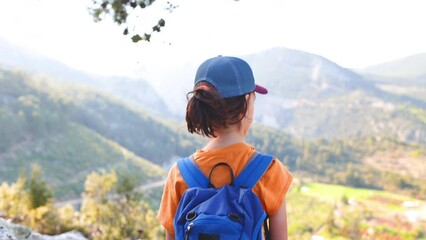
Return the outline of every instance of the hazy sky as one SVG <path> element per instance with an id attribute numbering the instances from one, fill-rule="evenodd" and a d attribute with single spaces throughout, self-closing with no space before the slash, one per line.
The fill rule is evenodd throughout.
<path id="1" fill-rule="evenodd" d="M 344 67 L 360 68 L 400 58 L 417 53 L 426 52 L 426 13 L 426 0 L 420 0 L 239 0 L 174 0 L 180 6 L 171 13 L 163 11 L 166 1 L 158 0 L 138 17 L 135 26 L 143 31 L 153 26 L 161 16 L 166 20 L 166 26 L 160 34 L 153 35 L 151 44 L 144 42 L 135 44 L 121 34 L 124 28 L 113 24 L 109 21 L 94 24 L 86 9 L 91 0 L 30 0 L 20 1 L 0 0 L 0 38 L 42 54 L 62 61 L 75 68 L 98 73 L 136 75 L 148 70 L 166 71 L 167 67 L 182 64 L 188 61 L 200 61 L 205 58 L 217 55 L 242 55 L 273 47 L 286 47 L 305 51 L 321 55 Z"/>

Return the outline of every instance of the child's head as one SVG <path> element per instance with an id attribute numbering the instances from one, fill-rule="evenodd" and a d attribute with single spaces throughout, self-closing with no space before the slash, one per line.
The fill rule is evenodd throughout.
<path id="1" fill-rule="evenodd" d="M 215 130 L 223 128 L 240 123 L 242 119 L 246 116 L 250 97 L 255 98 L 253 91 L 262 94 L 267 94 L 267 89 L 255 84 L 254 77 L 251 68 L 246 62 L 239 58 L 218 56 L 207 60 L 201 64 L 197 71 L 194 84 L 194 90 L 188 94 L 188 103 L 186 113 L 186 118 L 188 131 L 192 133 L 197 133 L 209 137 L 215 137 Z"/>

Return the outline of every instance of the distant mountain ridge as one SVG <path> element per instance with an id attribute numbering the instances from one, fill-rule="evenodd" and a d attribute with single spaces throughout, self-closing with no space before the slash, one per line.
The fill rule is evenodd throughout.
<path id="1" fill-rule="evenodd" d="M 161 166 L 167 169 L 178 157 L 187 156 L 205 144 L 205 139 L 188 134 L 183 122 L 161 118 L 105 92 L 80 84 L 71 83 L 18 71 L 0 70 L 0 181 L 15 181 L 20 171 L 28 172 L 31 165 L 36 164 L 41 166 L 49 184 L 54 188 L 55 196 L 62 199 L 74 198 L 81 192 L 84 179 L 91 171 L 114 170 L 121 177 L 126 176 L 141 184 L 164 177 L 166 172 Z M 299 103 L 287 106 L 285 111 L 271 112 L 268 105 L 262 105 L 261 99 L 274 99 L 278 103 L 282 102 L 281 95 L 257 96 L 257 122 L 265 121 L 265 116 L 269 116 L 285 127 L 286 132 L 254 123 L 246 142 L 253 144 L 258 151 L 270 153 L 277 157 L 292 171 L 323 181 L 362 187 L 384 188 L 391 187 L 402 190 L 401 181 L 409 182 L 412 187 L 407 191 L 412 192 L 419 188 L 423 197 L 426 192 L 421 176 L 406 176 L 395 168 L 383 169 L 369 167 L 375 163 L 371 159 L 383 158 L 382 150 L 409 155 L 415 153 L 416 158 L 407 159 L 407 167 L 411 161 L 421 165 L 424 158 L 423 148 L 415 144 L 407 144 L 397 139 L 414 142 L 424 138 L 424 125 L 426 118 L 423 109 L 408 105 L 403 108 L 397 105 L 399 99 L 390 99 L 395 102 L 381 100 L 367 92 L 360 86 L 344 94 L 336 93 L 295 100 Z M 306 137 L 313 133 L 321 137 L 310 139 Z M 390 175 L 395 180 L 388 186 L 387 179 Z M 258 115 L 263 111 L 271 115 Z M 306 135 L 297 135 L 298 131 Z M 364 163 L 364 158 L 371 160 Z M 278 122 L 283 119 L 289 122 Z M 327 128 L 317 128 L 323 125 Z"/>
<path id="2" fill-rule="evenodd" d="M 409 142 L 426 143 L 426 127 L 423 118 L 426 106 L 426 90 L 417 87 L 426 83 L 423 77 L 424 53 L 385 64 L 378 71 L 376 67 L 367 68 L 368 73 L 344 68 L 324 57 L 296 50 L 284 48 L 275 48 L 240 57 L 248 61 L 252 66 L 257 82 L 269 89 L 268 97 L 257 97 L 256 120 L 261 123 L 288 132 L 299 138 L 326 138 L 363 137 L 375 135 L 392 137 Z M 119 77 L 109 78 L 94 78 L 70 69 L 62 71 L 74 74 L 68 78 L 72 81 L 80 82 L 112 94 L 116 97 L 135 104 L 135 106 L 147 109 L 165 118 L 182 121 L 186 102 L 185 95 L 192 88 L 193 71 L 199 63 L 190 63 L 176 69 L 170 69 L 162 76 L 157 76 L 155 81 L 162 83 L 161 87 L 153 88 L 149 83 L 152 79 L 143 80 Z M 382 69 L 389 68 L 398 73 L 404 73 L 403 69 L 410 69 L 411 75 L 399 74 L 397 79 L 391 79 L 387 76 L 380 75 Z M 19 53 L 25 57 L 25 52 L 15 51 Z M 27 63 L 39 60 L 29 59 Z M 162 91 L 158 94 L 155 89 Z"/>
<path id="3" fill-rule="evenodd" d="M 274 48 L 248 55 L 239 56 L 247 61 L 252 67 L 257 83 L 268 88 L 270 93 L 266 96 L 259 96 L 256 101 L 257 106 L 255 116 L 257 122 L 288 132 L 298 138 L 305 138 L 309 139 L 324 138 L 329 139 L 351 137 L 381 136 L 394 137 L 403 141 L 425 143 L 425 124 L 422 117 L 426 103 L 422 98 L 406 95 L 397 94 L 384 88 L 377 82 L 367 76 L 341 66 L 323 57 L 305 52 L 284 48 Z M 190 63 L 179 69 L 169 73 L 168 78 L 160 79 L 165 85 L 163 91 L 172 93 L 164 100 L 176 109 L 185 109 L 185 102 L 176 97 L 176 92 L 180 92 L 184 100 L 184 93 L 191 90 L 193 75 L 199 63 Z M 184 111 L 180 111 L 180 119 L 184 119 Z M 407 85 L 412 86 L 408 81 Z"/>
<path id="4" fill-rule="evenodd" d="M 362 69 L 355 70 L 366 75 L 371 75 L 377 77 L 381 77 L 393 79 L 423 79 L 423 81 L 426 85 L 426 53 L 422 53 L 410 56 L 400 59 L 380 64 Z"/>
<path id="5" fill-rule="evenodd" d="M 347 69 L 340 67 L 335 63 L 323 57 L 305 52 L 284 48 L 274 48 L 257 53 L 245 56 L 244 57 L 251 65 L 258 81 L 263 83 L 271 89 L 270 94 L 275 95 L 279 95 L 286 98 L 296 98 L 300 97 L 309 98 L 323 98 L 343 94 L 359 88 L 366 89 L 372 88 L 373 84 L 367 81 L 361 76 Z"/>
<path id="6" fill-rule="evenodd" d="M 284 48 L 276 48 L 243 57 L 250 63 L 260 84 L 263 84 L 270 89 L 269 95 L 265 97 L 261 96 L 257 98 L 258 106 L 256 114 L 257 120 L 267 125 L 282 129 L 297 137 L 304 138 L 339 138 L 350 137 L 381 136 L 394 137 L 403 141 L 426 143 L 426 123 L 422 117 L 425 113 L 426 102 L 406 95 L 397 95 L 391 92 L 385 91 L 376 85 L 376 82 L 349 69 L 342 68 L 335 63 L 320 56 Z"/>
<path id="7" fill-rule="evenodd" d="M 47 58 L 20 48 L 0 39 L 0 63 L 4 69 L 5 67 L 23 69 L 28 72 L 45 76 L 54 77 L 58 80 L 83 84 L 109 93 L 132 103 L 140 107 L 160 115 L 168 115 L 170 112 L 163 100 L 159 97 L 154 88 L 143 79 L 137 79 L 121 76 L 113 76 L 107 77 L 95 75 L 76 70 L 58 61 Z"/>

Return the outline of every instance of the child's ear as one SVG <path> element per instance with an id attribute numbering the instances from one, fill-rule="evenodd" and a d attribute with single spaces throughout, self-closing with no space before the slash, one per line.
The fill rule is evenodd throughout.
<path id="1" fill-rule="evenodd" d="M 248 109 L 248 105 L 250 96 L 250 93 L 246 93 L 248 94 L 245 94 L 245 97 L 246 103 L 244 107 L 244 112 L 240 114 L 245 115 Z"/>

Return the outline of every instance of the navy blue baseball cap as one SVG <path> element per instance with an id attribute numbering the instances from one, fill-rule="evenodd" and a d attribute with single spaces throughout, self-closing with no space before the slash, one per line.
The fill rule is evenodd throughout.
<path id="1" fill-rule="evenodd" d="M 211 58 L 203 62 L 199 67 L 196 74 L 194 85 L 200 82 L 204 81 L 209 83 L 215 87 L 223 99 L 224 98 L 239 96 L 255 91 L 261 94 L 265 94 L 269 91 L 265 88 L 256 84 L 255 81 L 252 70 L 248 63 L 241 59 L 235 57 L 221 56 Z"/>

